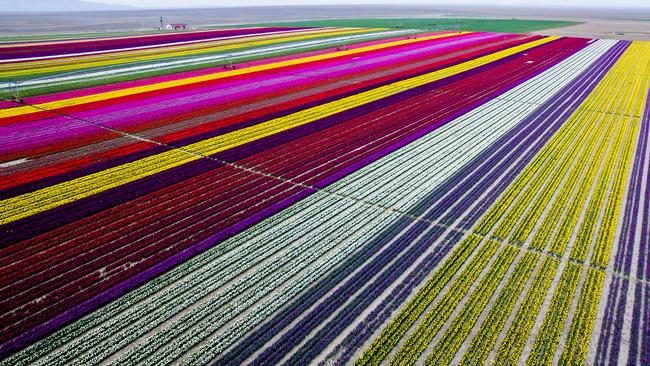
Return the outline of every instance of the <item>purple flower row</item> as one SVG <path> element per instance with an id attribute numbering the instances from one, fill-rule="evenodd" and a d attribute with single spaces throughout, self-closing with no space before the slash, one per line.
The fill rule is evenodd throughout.
<path id="1" fill-rule="evenodd" d="M 633 364 L 640 359 L 641 364 L 650 362 L 650 317 L 648 313 L 650 305 L 650 285 L 645 284 L 645 297 L 643 297 L 643 285 L 640 283 L 636 283 L 635 295 L 631 329 L 633 330 L 628 356 L 628 362 Z M 641 236 L 638 251 L 637 277 L 640 279 L 650 279 L 650 254 L 648 246 L 650 239 L 648 228 L 648 220 L 650 220 L 650 181 L 646 180 L 646 186 L 642 187 L 645 200 L 641 214 L 642 218 Z M 647 144 L 648 134 L 648 130 L 650 122 L 650 95 L 647 96 L 644 114 L 642 118 L 642 127 L 641 138 L 645 141 L 642 143 Z M 643 318 L 643 330 L 639 327 Z M 639 331 L 641 334 L 641 339 L 639 339 Z"/>

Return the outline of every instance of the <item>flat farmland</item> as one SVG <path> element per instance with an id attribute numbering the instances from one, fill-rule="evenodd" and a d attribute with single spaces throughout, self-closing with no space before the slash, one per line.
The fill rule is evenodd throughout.
<path id="1" fill-rule="evenodd" d="M 370 28 L 325 23 L 254 26 L 171 33 L 8 40 L 0 43 L 0 318 L 0 365 L 180 364 L 187 365 L 284 365 L 650 364 L 650 216 L 650 42 L 469 31 L 420 31 L 382 27 L 379 21 Z"/>

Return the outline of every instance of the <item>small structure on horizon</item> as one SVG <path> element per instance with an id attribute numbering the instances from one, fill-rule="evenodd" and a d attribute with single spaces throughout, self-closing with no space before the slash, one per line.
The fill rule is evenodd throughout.
<path id="1" fill-rule="evenodd" d="M 172 23 L 170 24 L 166 24 L 165 27 L 166 30 L 185 30 L 190 29 L 190 28 L 189 24 L 183 23 Z"/>

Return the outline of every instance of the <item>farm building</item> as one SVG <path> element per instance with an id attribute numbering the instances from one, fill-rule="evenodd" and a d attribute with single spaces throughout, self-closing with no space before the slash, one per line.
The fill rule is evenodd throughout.
<path id="1" fill-rule="evenodd" d="M 166 30 L 185 30 L 190 29 L 190 28 L 189 24 L 181 23 L 175 23 L 173 24 L 167 24 L 165 27 Z"/>

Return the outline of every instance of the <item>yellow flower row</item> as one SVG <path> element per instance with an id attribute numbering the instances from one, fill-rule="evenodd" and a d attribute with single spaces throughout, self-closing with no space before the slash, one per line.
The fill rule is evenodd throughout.
<path id="1" fill-rule="evenodd" d="M 390 361 L 389 365 L 393 366 L 398 365 L 413 365 L 428 346 L 454 310 L 469 291 L 471 287 L 481 273 L 487 266 L 490 261 L 500 247 L 500 243 L 489 239 L 479 250 L 477 254 L 468 264 L 458 276 L 449 289 L 431 309 L 426 315 L 424 319 L 401 347 Z"/>
<path id="2" fill-rule="evenodd" d="M 620 154 L 621 147 L 626 130 L 626 126 L 618 121 L 611 121 L 607 124 L 616 124 L 616 131 L 612 145 L 606 156 L 598 179 L 593 188 L 594 190 L 588 205 L 578 232 L 578 235 L 570 256 L 571 259 L 581 262 L 585 261 L 597 227 L 599 223 L 600 216 L 610 184 L 611 178 L 616 167 L 616 162 Z M 613 117 L 609 115 L 610 120 Z"/>
<path id="3" fill-rule="evenodd" d="M 0 204 L 0 225 L 24 218 L 74 201 L 157 173 L 195 160 L 200 157 L 178 150 L 173 150 L 138 160 L 69 181 L 61 183 L 19 196 L 3 200 Z"/>
<path id="4" fill-rule="evenodd" d="M 559 340 L 562 331 L 579 281 L 582 266 L 574 263 L 570 262 L 563 272 L 548 309 L 540 330 L 536 337 L 533 349 L 526 362 L 527 366 L 540 365 L 551 365 Z"/>
<path id="5" fill-rule="evenodd" d="M 637 140 L 640 118 L 630 117 L 630 110 L 638 105 L 645 105 L 646 95 L 648 84 L 648 69 L 649 63 L 644 59 L 639 63 L 636 57 L 638 52 L 649 48 L 644 44 L 635 43 L 630 47 L 627 62 L 626 73 L 618 72 L 624 92 L 614 104 L 613 113 L 629 113 L 624 117 L 614 114 L 608 114 L 608 123 L 617 124 L 618 130 L 614 143 L 603 165 L 603 169 L 579 231 L 577 243 L 571 254 L 571 258 L 580 261 L 585 261 L 593 235 L 600 221 L 601 210 L 607 201 L 605 212 L 595 247 L 592 263 L 603 268 L 607 265 L 614 235 L 618 221 L 618 215 L 622 201 L 624 181 L 628 174 L 629 166 L 632 157 L 633 143 Z M 623 64 L 618 64 L 620 70 Z M 614 182 L 610 183 L 613 175 Z M 622 153 L 621 147 L 624 144 Z"/>
<path id="6" fill-rule="evenodd" d="M 538 221 L 544 214 L 546 208 L 553 201 L 553 206 L 549 212 L 549 217 L 555 217 L 555 221 L 549 221 L 547 217 L 543 223 L 547 225 L 548 232 L 543 232 L 544 229 L 538 230 L 537 234 L 545 235 L 547 239 L 542 242 L 538 241 L 533 243 L 533 247 L 539 250 L 543 250 L 557 220 L 559 215 L 565 207 L 568 199 L 592 154 L 594 145 L 602 138 L 601 132 L 604 126 L 600 124 L 593 126 L 585 126 L 584 121 L 580 121 L 582 132 L 572 147 L 562 146 L 563 151 L 566 147 L 567 153 L 563 158 L 562 162 L 555 170 L 535 201 L 520 201 L 519 204 L 523 206 L 529 205 L 530 209 L 516 229 L 511 240 L 516 243 L 522 243 L 526 241 Z M 553 200 L 553 196 L 559 188 L 558 196 Z"/>
<path id="7" fill-rule="evenodd" d="M 590 268 L 587 273 L 586 279 L 577 304 L 577 308 L 573 318 L 565 346 L 560 360 L 560 364 L 570 365 L 581 365 L 585 363 L 588 348 L 593 327 L 597 312 L 604 279 L 604 272 Z"/>
<path id="8" fill-rule="evenodd" d="M 605 213 L 599 231 L 594 249 L 594 253 L 591 260 L 591 265 L 606 269 L 608 263 L 616 229 L 619 219 L 619 214 L 622 204 L 622 200 L 627 181 L 627 178 L 634 151 L 634 145 L 637 140 L 640 120 L 635 119 L 629 123 L 631 129 L 625 137 L 625 143 L 620 162 L 615 171 L 614 183 L 609 191 L 610 195 L 605 209 Z"/>
<path id="9" fill-rule="evenodd" d="M 461 365 L 484 364 L 490 352 L 497 341 L 499 335 L 504 327 L 509 316 L 534 269 L 541 255 L 533 252 L 526 252 L 520 260 L 505 286 L 492 306 L 486 318 L 475 336 L 473 336 L 470 346 L 461 361 Z M 469 301 L 467 306 L 474 306 L 472 301 Z M 456 321 L 462 321 L 463 318 L 457 317 Z"/>
<path id="10" fill-rule="evenodd" d="M 647 90 L 647 83 L 644 82 L 650 72 L 648 68 L 648 59 L 650 56 L 650 43 L 646 42 L 633 42 L 603 79 L 600 84 L 619 85 L 618 94 L 623 96 L 624 104 L 607 98 L 606 94 L 592 93 L 587 97 L 581 108 L 595 110 L 613 114 L 640 117 L 644 106 L 639 102 Z M 625 84 L 619 84 L 619 80 L 625 80 Z"/>
<path id="11" fill-rule="evenodd" d="M 574 124 L 570 120 L 563 125 L 519 175 L 515 181 L 511 184 L 505 192 L 491 207 L 482 220 L 477 226 L 475 230 L 482 235 L 487 235 L 491 229 L 512 204 L 516 198 L 520 191 L 524 190 L 529 181 L 536 175 L 538 170 L 542 169 L 543 164 L 548 161 L 554 162 L 558 159 L 557 155 L 561 154 L 563 148 L 567 146 L 574 139 L 578 132 L 577 130 L 573 129 Z"/>
<path id="12" fill-rule="evenodd" d="M 587 170 L 587 175 L 578 187 L 578 191 L 559 227 L 559 231 L 554 239 L 550 249 L 553 254 L 561 255 L 569 241 L 582 211 L 596 175 L 598 165 L 605 154 L 608 140 L 600 134 L 602 128 L 607 130 L 606 136 L 610 136 L 617 127 L 613 125 L 612 115 L 594 112 L 602 110 L 616 110 L 612 105 L 636 104 L 639 95 L 630 93 L 626 86 L 638 84 L 637 72 L 627 74 L 619 71 L 630 69 L 637 71 L 640 66 L 634 64 L 634 57 L 637 47 L 625 52 L 576 111 L 490 209 L 475 230 L 485 236 L 500 219 L 493 236 L 503 241 L 515 230 L 511 242 L 517 244 L 525 242 L 559 189 L 557 198 L 534 238 L 532 247 L 542 250 L 554 231 L 556 224 L 564 211 L 579 178 L 596 146 L 600 146 Z M 586 238 L 591 231 L 585 230 L 582 237 Z M 589 224 L 598 221 L 592 218 Z"/>
<path id="13" fill-rule="evenodd" d="M 597 238 L 591 262 L 593 266 L 603 268 L 607 267 L 616 229 L 619 219 L 619 214 L 622 204 L 622 200 L 626 184 L 630 166 L 631 165 L 641 121 L 639 118 L 633 117 L 626 120 L 630 126 L 626 136 L 622 154 L 618 166 L 615 170 L 615 174 L 614 181 L 610 190 L 604 217 Z M 644 86 L 637 92 L 641 94 L 634 94 L 630 97 L 638 104 L 645 105 L 647 98 L 646 93 L 650 79 L 650 63 L 647 58 L 641 58 L 642 61 L 637 63 L 637 69 L 633 74 L 637 75 L 640 80 L 639 84 Z M 647 53 L 650 49 L 645 42 L 645 47 L 641 50 Z"/>
<path id="14" fill-rule="evenodd" d="M 594 149 L 595 144 L 594 140 L 602 140 L 603 132 L 605 124 L 597 123 L 595 129 L 584 127 L 585 132 L 591 132 L 592 136 L 579 157 L 578 157 L 574 167 L 569 174 L 564 185 L 560 189 L 540 227 L 535 234 L 530 245 L 532 247 L 538 250 L 544 250 L 553 233 L 555 226 L 560 220 L 562 214 L 569 205 L 571 198 L 576 187 L 585 188 L 590 187 L 588 182 L 582 183 L 581 178 L 585 172 L 585 167 L 587 172 L 592 171 L 594 166 L 599 160 L 595 157 L 599 154 Z M 530 234 L 527 228 L 520 233 L 519 228 L 515 235 L 519 241 Z M 571 123 L 575 124 L 579 123 L 575 117 Z M 551 250 L 557 255 L 558 249 L 556 248 Z M 590 162 L 592 162 L 588 169 L 587 167 Z"/>
<path id="15" fill-rule="evenodd" d="M 522 352 L 537 317 L 539 313 L 545 297 L 556 274 L 559 263 L 555 258 L 546 257 L 543 262 L 538 273 L 532 283 L 514 319 L 509 328 L 505 338 L 498 350 L 494 362 L 497 365 L 517 365 Z"/>
<path id="16" fill-rule="evenodd" d="M 599 119 L 592 121 L 586 119 L 585 122 L 589 128 L 593 125 L 598 126 L 606 126 L 607 128 L 596 143 L 592 141 L 588 147 L 592 152 L 596 149 L 587 168 L 586 173 L 578 186 L 573 198 L 566 211 L 566 214 L 559 225 L 558 230 L 549 247 L 549 252 L 559 256 L 563 255 L 564 251 L 571 239 L 574 229 L 577 224 L 591 189 L 595 182 L 597 175 L 599 166 L 604 158 L 608 146 L 608 142 L 614 134 L 616 125 Z M 552 222 L 550 230 L 555 225 Z M 607 116 L 601 114 L 600 117 Z M 543 243 L 544 248 L 546 243 Z"/>
<path id="17" fill-rule="evenodd" d="M 583 129 L 582 133 L 575 139 L 565 139 L 563 143 L 558 145 L 558 148 L 551 153 L 551 157 L 545 163 L 537 172 L 535 176 L 528 184 L 524 192 L 518 196 L 516 201 L 509 210 L 505 217 L 500 223 L 495 231 L 494 236 L 505 240 L 509 234 L 517 224 L 519 218 L 522 217 L 528 208 L 533 207 L 528 212 L 517 230 L 519 234 L 513 241 L 523 243 L 522 237 L 526 232 L 531 230 L 539 217 L 543 212 L 548 202 L 566 174 L 575 158 L 579 153 L 590 131 Z M 536 199 L 535 196 L 541 191 L 540 195 Z"/>
<path id="18" fill-rule="evenodd" d="M 461 311 L 454 319 L 449 327 L 426 360 L 426 365 L 443 364 L 451 364 L 457 352 L 476 324 L 481 314 L 488 306 L 490 300 L 512 264 L 519 251 L 518 247 L 506 245 L 483 278 L 474 290 Z M 527 277 L 522 279 L 528 267 L 528 276 L 532 271 L 535 263 L 534 258 L 540 255 L 535 253 L 525 253 L 522 260 L 517 264 L 507 284 L 520 282 L 522 289 Z M 500 305 L 495 304 L 491 309 L 495 310 Z M 502 290 L 501 295 L 508 293 Z M 500 311 L 506 310 L 501 307 Z"/>
<path id="19" fill-rule="evenodd" d="M 598 224 L 602 207 L 608 202 L 602 224 L 604 231 L 599 232 L 592 262 L 599 266 L 603 267 L 607 265 L 618 218 L 619 208 L 621 204 L 623 181 L 627 175 L 632 151 L 631 141 L 637 141 L 639 118 L 622 117 L 622 121 L 617 115 L 609 115 L 612 122 L 620 126 L 613 146 L 604 163 L 603 169 L 579 232 L 577 244 L 571 254 L 571 258 L 581 261 L 585 261 L 592 238 Z M 634 88 L 622 88 L 627 91 L 621 96 L 622 102 L 616 103 L 629 113 L 629 107 L 645 103 L 645 92 L 640 94 L 641 90 L 647 90 L 648 78 L 643 76 L 648 67 L 648 55 L 641 59 L 635 57 L 626 74 L 620 74 L 624 85 L 635 85 Z M 617 167 L 617 162 L 625 135 L 625 145 Z M 632 44 L 632 52 L 642 46 Z M 610 183 L 612 175 L 616 178 L 610 189 Z M 629 132 L 627 126 L 631 122 L 632 126 Z M 644 84 L 644 88 L 638 88 L 640 84 Z"/>

